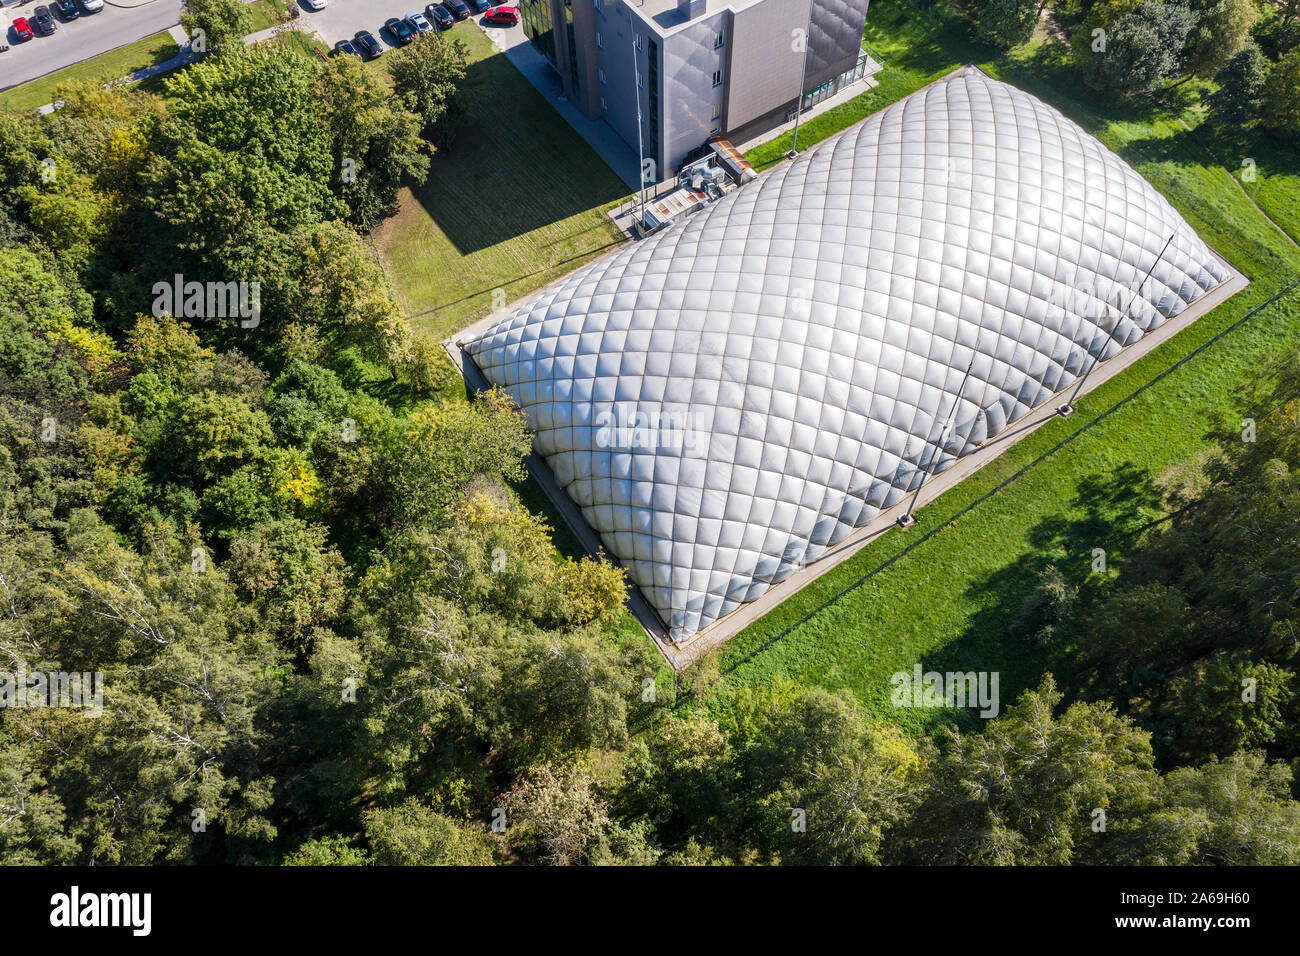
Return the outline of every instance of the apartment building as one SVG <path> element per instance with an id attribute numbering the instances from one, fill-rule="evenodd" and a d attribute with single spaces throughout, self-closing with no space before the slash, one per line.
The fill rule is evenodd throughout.
<path id="1" fill-rule="evenodd" d="M 691 153 L 716 134 L 741 140 L 787 121 L 797 106 L 801 75 L 805 108 L 861 79 L 872 63 L 860 47 L 869 0 L 520 0 L 522 24 L 527 37 L 558 73 L 566 95 L 590 118 L 604 120 L 633 149 L 652 164 L 648 178 L 657 181 L 674 174 Z"/>

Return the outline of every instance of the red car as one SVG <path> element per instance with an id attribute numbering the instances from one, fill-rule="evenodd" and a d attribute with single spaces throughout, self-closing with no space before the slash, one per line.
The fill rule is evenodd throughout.
<path id="1" fill-rule="evenodd" d="M 518 8 L 509 6 L 497 6 L 489 9 L 485 15 L 485 21 L 491 23 L 509 25 L 513 26 L 519 22 L 520 18 L 520 14 Z"/>
<path id="2" fill-rule="evenodd" d="M 12 22 L 12 26 L 18 41 L 20 42 L 28 40 L 33 37 L 33 31 L 26 17 L 17 17 Z"/>

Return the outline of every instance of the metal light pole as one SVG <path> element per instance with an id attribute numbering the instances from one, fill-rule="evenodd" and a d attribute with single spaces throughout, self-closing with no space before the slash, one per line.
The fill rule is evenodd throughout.
<path id="1" fill-rule="evenodd" d="M 899 526 L 906 529 L 916 521 L 913 514 L 921 489 L 928 478 L 935 464 L 941 456 L 948 437 L 955 423 L 955 415 L 967 382 L 971 373 L 975 359 L 979 353 L 978 346 L 981 337 L 977 334 L 977 340 L 968 366 L 955 397 L 934 455 L 933 455 L 905 513 L 896 520 Z"/>
<path id="2" fill-rule="evenodd" d="M 635 31 L 629 31 L 633 34 L 631 38 L 632 48 L 632 57 L 634 68 L 634 95 L 637 110 L 638 142 L 638 172 L 640 207 L 639 227 L 644 229 L 645 191 L 644 144 L 642 127 L 643 123 L 640 94 L 641 88 L 637 58 L 636 35 Z"/>
<path id="3" fill-rule="evenodd" d="M 1058 407 L 1057 412 L 1062 418 L 1067 418 L 1074 413 L 1075 409 L 1074 403 L 1078 398 L 1086 379 L 1099 362 L 1101 353 L 1100 349 L 1092 359 L 1084 373 L 1080 378 L 1068 402 Z M 1166 241 L 1157 257 L 1139 285 L 1134 289 L 1124 310 L 1117 316 L 1112 332 L 1117 328 L 1120 321 L 1126 314 L 1138 292 L 1150 278 L 1176 233 L 1173 233 Z"/>
<path id="4" fill-rule="evenodd" d="M 797 153 L 797 138 L 804 96 L 804 85 L 806 78 L 806 69 L 808 50 L 811 38 L 811 6 L 805 34 L 803 56 L 801 66 L 801 75 L 799 85 L 795 120 L 793 130 L 792 147 L 786 156 L 793 158 Z"/>

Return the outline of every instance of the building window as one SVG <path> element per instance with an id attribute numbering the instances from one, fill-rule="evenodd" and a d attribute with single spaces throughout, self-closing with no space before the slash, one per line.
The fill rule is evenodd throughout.
<path id="1" fill-rule="evenodd" d="M 603 38 L 601 33 L 598 30 L 595 34 L 595 39 L 596 45 L 598 49 L 603 49 Z"/>
<path id="2" fill-rule="evenodd" d="M 647 68 L 649 87 L 647 94 L 647 118 L 649 155 L 657 159 L 659 152 L 659 123 L 658 119 L 659 109 L 658 88 L 659 82 L 658 46 L 655 40 L 651 39 L 648 44 L 647 57 Z"/>
<path id="3" fill-rule="evenodd" d="M 533 46 L 554 66 L 558 69 L 556 54 L 556 44 L 551 14 L 550 0 L 525 0 L 520 5 L 520 10 L 523 29 Z"/>
<path id="4" fill-rule="evenodd" d="M 720 69 L 713 72 L 712 85 L 715 87 L 720 86 L 722 82 L 722 72 Z"/>
<path id="5" fill-rule="evenodd" d="M 725 31 L 719 30 L 715 37 L 715 49 L 722 48 L 725 44 Z"/>
<path id="6" fill-rule="evenodd" d="M 608 107 L 607 102 L 603 95 L 600 99 L 600 107 L 602 111 L 607 111 Z"/>
<path id="7" fill-rule="evenodd" d="M 604 69 L 600 68 L 598 72 L 599 80 L 600 84 L 606 85 L 606 74 Z"/>
<path id="8" fill-rule="evenodd" d="M 712 108 L 710 117 L 711 121 L 717 121 L 720 117 L 720 106 L 715 104 Z"/>
<path id="9" fill-rule="evenodd" d="M 642 39 L 640 33 L 634 33 L 634 46 L 637 51 L 642 51 Z"/>

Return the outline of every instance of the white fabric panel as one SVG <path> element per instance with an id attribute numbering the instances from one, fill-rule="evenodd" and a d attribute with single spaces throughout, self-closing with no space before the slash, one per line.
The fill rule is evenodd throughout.
<path id="1" fill-rule="evenodd" d="M 468 344 L 466 350 L 487 380 L 507 390 L 522 407 L 535 434 L 534 447 L 677 640 L 682 640 L 785 578 L 914 489 L 937 453 L 936 472 L 1074 382 L 1094 357 L 1110 358 L 1224 279 L 1222 266 L 1167 201 L 1125 163 L 1059 112 L 969 66 L 908 97 L 682 222 L 582 269 Z"/>

